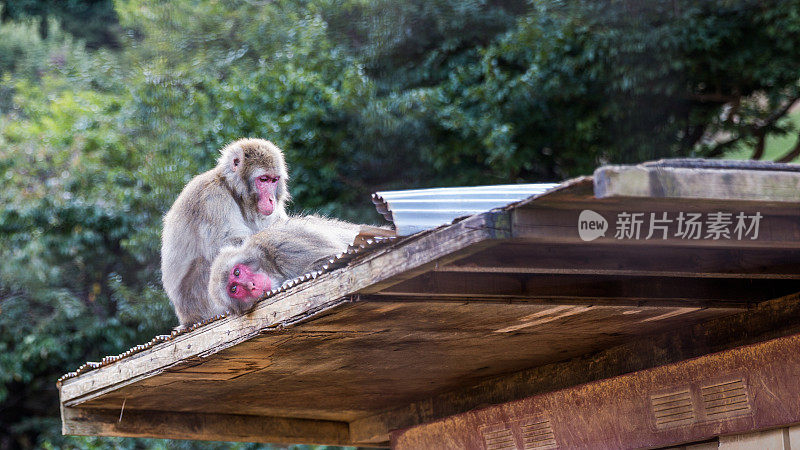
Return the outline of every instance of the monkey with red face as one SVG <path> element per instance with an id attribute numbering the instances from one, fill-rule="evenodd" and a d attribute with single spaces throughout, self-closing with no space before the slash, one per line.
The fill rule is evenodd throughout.
<path id="1" fill-rule="evenodd" d="M 223 248 L 213 262 L 207 293 L 217 311 L 230 311 L 241 314 L 251 308 L 256 300 L 272 289 L 280 287 L 284 282 L 320 268 L 333 256 L 345 251 L 354 241 L 363 226 L 315 216 L 288 218 L 272 225 L 269 230 L 250 236 L 242 245 Z"/>
<path id="2" fill-rule="evenodd" d="M 271 142 L 260 139 L 240 139 L 223 148 L 216 167 L 192 179 L 185 187 L 164 217 L 161 254 L 162 282 L 182 327 L 222 313 L 207 297 L 211 264 L 223 246 L 241 244 L 246 238 L 271 226 L 274 222 L 286 219 L 285 205 L 290 198 L 287 188 L 288 174 L 283 152 Z"/>

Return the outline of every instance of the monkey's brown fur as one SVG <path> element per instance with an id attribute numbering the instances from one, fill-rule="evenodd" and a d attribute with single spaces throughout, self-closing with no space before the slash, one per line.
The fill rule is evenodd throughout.
<path id="1" fill-rule="evenodd" d="M 321 268 L 329 258 L 346 250 L 353 242 L 361 227 L 356 224 L 315 216 L 293 217 L 275 223 L 266 231 L 255 234 L 246 239 L 242 245 L 223 248 L 213 262 L 208 289 L 208 295 L 218 311 L 229 311 L 241 313 L 252 307 L 253 302 L 244 302 L 233 299 L 228 295 L 228 285 L 230 270 L 237 264 L 244 264 L 254 271 L 266 274 L 271 280 L 273 289 L 280 287 L 284 282 Z"/>
<path id="2" fill-rule="evenodd" d="M 249 236 L 267 228 L 274 222 L 286 218 L 285 205 L 290 198 L 286 185 L 288 177 L 287 169 L 282 151 L 269 141 L 258 139 L 240 139 L 223 148 L 216 167 L 192 179 L 185 187 L 164 217 L 161 254 L 162 282 L 182 326 L 194 323 L 220 313 L 207 297 L 209 274 L 211 263 L 223 246 L 240 244 Z M 258 193 L 254 187 L 254 179 L 264 174 L 278 178 L 275 209 L 269 216 L 257 211 Z"/>

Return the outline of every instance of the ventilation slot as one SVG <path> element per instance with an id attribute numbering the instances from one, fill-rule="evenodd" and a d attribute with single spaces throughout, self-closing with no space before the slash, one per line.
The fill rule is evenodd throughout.
<path id="1" fill-rule="evenodd" d="M 508 428 L 499 429 L 496 427 L 490 427 L 492 428 L 485 429 L 481 431 L 486 446 L 486 450 L 515 450 L 516 446 L 512 432 L 512 430 Z"/>
<path id="2" fill-rule="evenodd" d="M 522 422 L 519 424 L 523 442 L 523 449 L 543 449 L 556 447 L 556 443 L 554 433 L 549 420 L 550 419 L 541 418 Z"/>
<path id="3" fill-rule="evenodd" d="M 656 426 L 660 428 L 665 428 L 683 425 L 693 422 L 695 418 L 689 389 L 679 391 L 670 393 L 651 396 L 651 403 Z"/>
<path id="4" fill-rule="evenodd" d="M 731 381 L 701 387 L 701 393 L 704 407 L 707 418 L 711 420 L 746 414 L 751 411 L 747 389 L 746 385 L 743 379 L 738 379 Z"/>

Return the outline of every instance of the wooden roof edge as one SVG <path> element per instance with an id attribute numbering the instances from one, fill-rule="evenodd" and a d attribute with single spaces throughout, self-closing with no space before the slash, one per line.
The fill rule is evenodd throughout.
<path id="1" fill-rule="evenodd" d="M 770 170 L 762 167 L 711 165 L 707 167 L 694 165 L 685 166 L 671 165 L 668 161 L 662 164 L 657 162 L 637 165 L 608 165 L 596 169 L 593 175 L 594 195 L 597 199 L 615 198 L 690 199 L 707 200 L 744 201 L 784 203 L 800 203 L 800 172 L 791 170 Z"/>
<path id="2" fill-rule="evenodd" d="M 221 316 L 198 325 L 188 332 L 159 336 L 147 344 L 137 346 L 117 357 L 105 357 L 102 363 L 86 363 L 84 372 L 68 374 L 57 382 L 62 404 L 67 407 L 77 406 L 86 401 L 129 384 L 157 375 L 182 363 L 191 358 L 206 357 L 263 333 L 304 321 L 318 313 L 355 300 L 358 293 L 372 293 L 425 272 L 438 263 L 445 263 L 478 250 L 496 239 L 510 237 L 510 223 L 505 212 L 493 211 L 474 216 L 440 229 L 423 233 L 363 255 L 344 269 L 321 274 L 312 282 L 300 283 L 257 304 L 248 314 L 240 316 Z"/>
<path id="3" fill-rule="evenodd" d="M 800 203 L 800 165 L 774 164 L 734 164 L 735 162 L 679 159 L 675 160 L 662 160 L 634 165 L 605 165 L 596 169 L 592 176 L 581 176 L 567 180 L 541 194 L 510 204 L 502 209 L 509 210 L 541 202 L 621 198 L 681 199 L 782 203 Z"/>
<path id="4" fill-rule="evenodd" d="M 85 408 L 70 408 L 62 406 L 62 435 L 138 437 L 145 438 L 153 437 L 174 439 L 242 441 L 267 443 L 345 445 L 352 445 L 348 423 L 324 420 L 210 413 L 197 413 L 166 411 L 89 409 Z"/>
<path id="5" fill-rule="evenodd" d="M 594 193 L 594 181 L 592 176 L 581 176 L 575 178 L 569 179 L 550 189 L 540 194 L 535 195 L 523 200 L 511 203 L 500 209 L 508 211 L 544 200 L 565 200 L 579 198 L 586 198 L 593 197 Z"/>

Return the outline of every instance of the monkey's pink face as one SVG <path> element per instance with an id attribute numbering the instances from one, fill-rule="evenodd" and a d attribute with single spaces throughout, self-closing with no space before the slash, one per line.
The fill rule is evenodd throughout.
<path id="1" fill-rule="evenodd" d="M 275 208 L 279 176 L 272 176 L 264 174 L 255 178 L 254 184 L 259 197 L 257 205 L 259 212 L 264 215 L 268 215 L 272 214 Z"/>
<path id="2" fill-rule="evenodd" d="M 265 292 L 271 289 L 271 281 L 267 275 L 262 273 L 254 272 L 246 264 L 236 264 L 230 271 L 227 285 L 228 295 L 232 298 L 246 302 L 260 298 Z"/>

